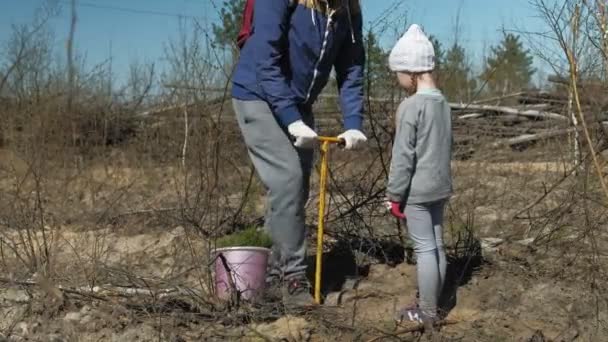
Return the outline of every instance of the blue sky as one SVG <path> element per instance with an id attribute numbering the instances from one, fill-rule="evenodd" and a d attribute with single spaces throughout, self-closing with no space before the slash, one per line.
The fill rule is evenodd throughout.
<path id="1" fill-rule="evenodd" d="M 88 64 L 94 64 L 109 58 L 111 45 L 115 71 L 119 73 L 126 71 L 130 61 L 157 61 L 162 58 L 164 47 L 169 40 L 176 37 L 179 29 L 179 15 L 194 17 L 204 26 L 218 19 L 217 8 L 223 0 L 80 0 L 78 8 L 78 19 L 76 35 L 76 45 L 81 53 L 86 53 Z M 485 49 L 500 40 L 501 28 L 539 31 L 542 27 L 528 0 L 404 0 L 400 10 L 393 13 L 393 18 L 398 19 L 406 16 L 408 23 L 418 23 L 423 25 L 426 31 L 437 36 L 444 45 L 452 44 L 455 35 L 456 18 L 460 12 L 460 41 L 468 50 L 473 61 L 479 64 Z M 46 0 L 0 0 L 0 42 L 4 43 L 8 37 L 13 24 L 25 24 L 31 22 L 35 12 Z M 52 0 L 60 2 L 61 13 L 51 21 L 56 38 L 57 49 L 63 49 L 67 38 L 69 25 L 69 1 L 61 0 Z M 364 10 L 364 20 L 368 23 L 373 22 L 393 4 L 394 0 L 361 0 Z M 393 37 L 387 37 L 382 41 L 388 48 L 393 42 Z"/>

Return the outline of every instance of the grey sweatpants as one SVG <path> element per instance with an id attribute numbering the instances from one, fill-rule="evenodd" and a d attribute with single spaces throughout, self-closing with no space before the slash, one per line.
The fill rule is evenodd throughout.
<path id="1" fill-rule="evenodd" d="M 267 208 L 265 224 L 273 242 L 269 271 L 270 276 L 285 279 L 303 275 L 306 270 L 305 260 L 306 250 L 305 206 L 309 193 L 309 181 L 313 160 L 313 149 L 299 149 L 294 146 L 286 129 L 280 125 L 266 102 L 260 101 L 244 101 L 233 99 L 233 104 L 239 126 L 253 164 L 258 175 L 268 191 Z M 303 119 L 310 127 L 314 127 L 313 117 L 311 113 L 301 109 Z"/>
<path id="2" fill-rule="evenodd" d="M 425 315 L 432 317 L 437 315 L 438 300 L 444 285 L 447 265 L 445 251 L 443 241 L 443 221 L 444 209 L 446 201 L 442 200 L 437 202 L 418 204 L 408 204 L 405 208 L 405 212 L 407 219 L 408 234 L 413 242 L 417 260 L 417 273 L 418 287 L 420 296 L 419 303 L 420 308 Z"/>

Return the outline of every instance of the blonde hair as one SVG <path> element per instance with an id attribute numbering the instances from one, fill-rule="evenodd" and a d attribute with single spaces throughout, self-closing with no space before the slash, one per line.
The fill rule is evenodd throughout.
<path id="1" fill-rule="evenodd" d="M 412 79 L 412 85 L 411 94 L 409 95 L 415 94 L 418 90 L 418 85 L 419 79 L 426 75 L 431 78 L 432 82 L 434 82 L 437 87 L 439 87 L 436 76 L 435 75 L 435 70 L 430 70 L 432 71 L 418 72 L 406 72 Z"/>
<path id="2" fill-rule="evenodd" d="M 299 0 L 298 2 L 308 8 L 314 8 L 319 9 L 320 7 L 320 1 L 318 0 Z"/>
<path id="3" fill-rule="evenodd" d="M 299 3 L 309 8 L 314 8 L 319 10 L 323 9 L 321 2 L 325 2 L 326 3 L 332 8 L 337 9 L 333 7 L 340 7 L 334 5 L 341 5 L 342 3 L 341 1 L 329 0 L 298 0 L 298 4 Z M 360 4 L 358 0 L 348 0 L 352 12 L 357 14 L 360 9 Z M 336 1 L 336 4 L 331 3 Z"/>

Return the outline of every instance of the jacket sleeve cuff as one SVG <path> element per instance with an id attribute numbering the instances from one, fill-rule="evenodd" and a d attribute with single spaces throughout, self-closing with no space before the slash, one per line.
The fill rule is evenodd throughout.
<path id="1" fill-rule="evenodd" d="M 387 193 L 386 196 L 389 201 L 397 203 L 401 203 L 402 201 L 402 196 L 396 195 L 391 193 Z"/>
<path id="2" fill-rule="evenodd" d="M 297 106 L 298 105 L 290 105 L 292 106 L 285 107 L 282 109 L 280 111 L 277 115 L 278 119 L 279 119 L 280 123 L 286 127 L 292 123 L 294 122 L 302 119 L 300 112 Z"/>
<path id="3" fill-rule="evenodd" d="M 362 131 L 363 116 L 359 115 L 353 115 L 345 118 L 344 119 L 344 126 L 345 130 L 350 130 L 350 129 Z"/>

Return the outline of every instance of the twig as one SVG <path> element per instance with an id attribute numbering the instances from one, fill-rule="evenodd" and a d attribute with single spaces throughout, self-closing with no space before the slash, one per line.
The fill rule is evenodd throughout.
<path id="1" fill-rule="evenodd" d="M 233 278 L 233 273 L 231 269 L 225 256 L 221 253 L 217 254 L 217 258 L 219 258 L 226 273 L 226 277 L 227 277 L 231 292 L 231 297 L 232 303 L 238 307 L 240 306 L 240 293 L 237 288 L 235 282 Z"/>
<path id="2" fill-rule="evenodd" d="M 545 191 L 543 195 L 536 199 L 536 200 L 519 211 L 512 217 L 515 219 L 521 219 L 520 215 L 537 205 L 541 202 L 558 187 L 567 179 L 576 172 L 577 168 L 578 167 L 574 167 L 567 172 L 564 176 L 550 187 L 550 188 Z M 588 154 L 582 161 L 583 162 L 588 158 Z"/>
<path id="3" fill-rule="evenodd" d="M 74 93 L 75 71 L 74 60 L 74 54 L 73 50 L 74 44 L 74 38 L 77 20 L 76 7 L 76 0 L 71 0 L 71 17 L 69 34 L 67 44 L 67 53 L 68 75 L 69 93 L 67 106 L 68 110 L 72 110 L 72 106 Z"/>
<path id="4" fill-rule="evenodd" d="M 90 297 L 99 300 L 105 301 L 108 299 L 103 297 L 96 295 L 90 291 L 86 292 L 80 291 L 73 289 L 68 288 L 61 286 L 57 286 L 56 288 L 65 293 L 75 294 Z M 14 285 L 30 287 L 39 287 L 42 285 L 37 282 L 31 281 L 17 281 L 5 278 L 0 278 L 0 283 L 2 283 L 10 285 Z"/>
<path id="5" fill-rule="evenodd" d="M 38 32 L 44 28 L 50 19 L 50 15 L 47 14 L 33 29 L 28 32 L 21 38 L 18 51 L 15 58 L 7 69 L 3 70 L 3 74 L 0 80 L 0 92 L 1 94 L 10 77 L 22 63 L 23 59 L 28 56 L 27 47 L 30 41 Z"/>
<path id="6" fill-rule="evenodd" d="M 183 111 L 184 117 L 184 131 L 185 129 L 184 135 L 184 139 L 182 151 L 182 166 L 185 170 L 186 166 L 186 160 L 188 143 L 189 131 L 189 122 L 188 117 L 189 119 L 188 111 L 187 107 L 184 107 Z"/>

